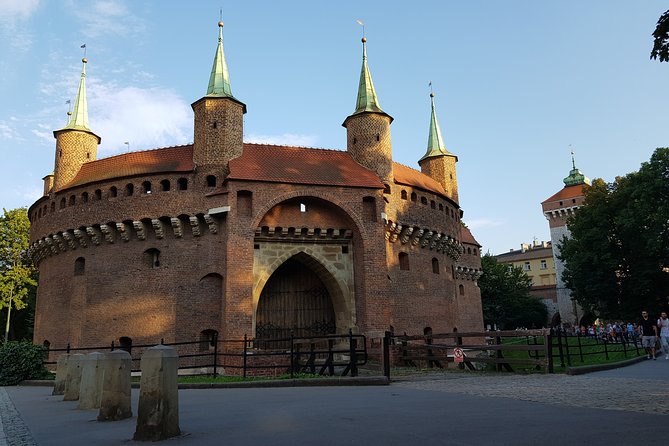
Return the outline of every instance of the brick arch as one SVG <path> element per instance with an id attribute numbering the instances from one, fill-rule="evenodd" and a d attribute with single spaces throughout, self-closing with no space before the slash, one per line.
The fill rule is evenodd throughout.
<path id="1" fill-rule="evenodd" d="M 276 197 L 270 201 L 257 212 L 253 218 L 251 226 L 252 231 L 256 229 L 266 214 L 275 206 L 285 201 L 293 198 L 302 197 L 316 198 L 330 203 L 335 206 L 348 216 L 354 224 L 354 228 L 357 233 L 362 235 L 364 227 L 361 216 L 356 213 L 352 208 L 342 202 L 334 195 L 306 190 L 299 190 L 285 193 Z M 361 241 L 365 238 L 362 236 Z"/>
<path id="2" fill-rule="evenodd" d="M 316 274 L 326 287 L 332 301 L 338 333 L 344 333 L 356 324 L 355 302 L 351 302 L 354 294 L 347 284 L 337 279 L 335 270 L 326 259 L 319 254 L 314 252 L 306 245 L 296 245 L 278 257 L 260 277 L 254 277 L 253 298 L 253 326 L 255 331 L 257 309 L 260 296 L 266 284 L 275 271 L 289 259 L 294 258 L 307 266 Z"/>

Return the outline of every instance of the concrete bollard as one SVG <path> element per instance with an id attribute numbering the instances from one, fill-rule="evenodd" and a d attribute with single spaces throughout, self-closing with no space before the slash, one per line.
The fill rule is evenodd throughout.
<path id="1" fill-rule="evenodd" d="M 59 357 L 57 361 L 57 365 L 55 378 L 53 392 L 52 390 L 52 395 L 64 395 L 65 389 L 65 383 L 67 372 L 67 365 L 70 354 L 64 354 Z"/>
<path id="2" fill-rule="evenodd" d="M 98 409 L 100 406 L 100 402 L 102 387 L 103 372 L 100 361 L 105 356 L 101 353 L 97 352 L 93 352 L 85 356 L 82 361 L 82 371 L 78 409 Z"/>
<path id="3" fill-rule="evenodd" d="M 143 355 L 141 361 L 141 370 L 140 391 L 136 429 L 133 439 L 139 441 L 157 441 L 180 435 L 179 421 L 178 390 L 177 378 L 178 374 L 178 355 L 172 347 L 158 345 L 148 349 Z"/>
<path id="4" fill-rule="evenodd" d="M 102 390 L 99 413 L 97 419 L 99 421 L 115 421 L 127 418 L 132 417 L 131 402 L 131 379 L 132 359 L 128 352 L 121 350 L 117 350 L 105 353 L 100 362 L 103 371 Z"/>
<path id="5" fill-rule="evenodd" d="M 81 354 L 72 354 L 67 361 L 67 370 L 65 379 L 64 394 L 63 401 L 75 401 L 79 399 L 79 394 L 81 377 L 82 367 L 82 360 L 85 355 Z"/>

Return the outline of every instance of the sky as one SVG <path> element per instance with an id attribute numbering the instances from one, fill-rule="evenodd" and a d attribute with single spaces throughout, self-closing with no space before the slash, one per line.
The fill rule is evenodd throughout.
<path id="1" fill-rule="evenodd" d="M 368 62 L 382 109 L 395 119 L 391 127 L 394 160 L 414 168 L 426 151 L 430 117 L 429 82 L 434 90 L 437 114 L 447 149 L 458 156 L 457 172 L 463 219 L 485 251 L 497 255 L 533 241 L 551 240 L 540 203 L 561 189 L 571 167 L 571 150 L 578 168 L 589 177 L 609 181 L 638 169 L 658 147 L 669 147 L 669 64 L 649 59 L 655 22 L 669 6 L 668 1 L 588 0 L 468 0 L 404 1 L 384 0 L 292 1 L 250 0 L 244 1 L 0 0 L 0 206 L 7 209 L 30 205 L 42 195 L 42 178 L 53 171 L 55 148 L 54 131 L 66 125 L 67 100 L 74 100 L 81 73 L 82 44 L 86 44 L 89 121 L 91 129 L 102 138 L 98 159 L 125 152 L 192 143 L 193 115 L 190 104 L 205 95 L 217 42 L 219 13 L 224 21 L 224 46 L 234 96 L 247 105 L 244 126 L 244 141 L 346 150 L 346 134 L 341 122 L 354 111 L 361 63 L 362 20 L 367 41 Z"/>

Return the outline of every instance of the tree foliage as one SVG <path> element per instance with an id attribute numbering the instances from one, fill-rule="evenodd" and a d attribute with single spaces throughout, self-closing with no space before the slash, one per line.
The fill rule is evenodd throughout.
<path id="1" fill-rule="evenodd" d="M 30 225 L 25 208 L 18 208 L 8 211 L 3 208 L 3 214 L 0 218 L 0 309 L 6 309 L 11 305 L 13 309 L 20 310 L 25 308 L 32 299 L 34 302 L 34 293 L 36 285 L 36 271 L 27 255 L 27 251 L 29 244 L 29 231 Z"/>
<path id="2" fill-rule="evenodd" d="M 656 312 L 666 307 L 669 290 L 669 194 L 669 148 L 660 148 L 655 151 L 649 162 L 643 163 L 638 171 L 616 179 L 613 183 L 608 184 L 601 180 L 595 180 L 590 188 L 586 191 L 584 204 L 567 223 L 572 237 L 562 239 L 559 256 L 565 264 L 563 278 L 573 297 L 585 310 L 605 318 L 635 318 L 643 308 Z"/>
<path id="3" fill-rule="evenodd" d="M 45 348 L 28 342 L 16 342 L 10 341 L 0 347 L 0 386 L 13 385 L 18 385 L 21 381 L 29 379 L 42 379 L 50 375 L 43 364 L 46 354 Z"/>
<path id="4" fill-rule="evenodd" d="M 547 310 L 543 302 L 530 295 L 531 279 L 519 268 L 499 263 L 491 254 L 487 254 L 482 257 L 482 266 L 483 274 L 478 282 L 481 292 L 483 309 L 484 323 L 494 325 L 501 329 L 514 329 L 518 327 L 537 328 L 545 326 L 547 317 Z"/>
<path id="5" fill-rule="evenodd" d="M 654 44 L 650 55 L 651 59 L 658 59 L 659 57 L 660 62 L 665 62 L 669 61 L 669 9 L 659 19 L 655 31 L 653 32 Z"/>

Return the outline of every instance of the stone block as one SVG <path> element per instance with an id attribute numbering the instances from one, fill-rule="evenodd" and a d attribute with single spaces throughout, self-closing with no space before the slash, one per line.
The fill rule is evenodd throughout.
<path id="1" fill-rule="evenodd" d="M 64 390 L 64 401 L 75 401 L 79 399 L 79 394 L 81 377 L 82 367 L 82 360 L 85 355 L 81 354 L 72 354 L 67 361 L 67 367 Z"/>
<path id="2" fill-rule="evenodd" d="M 78 409 L 98 409 L 100 406 L 100 401 L 102 390 L 103 371 L 100 362 L 104 355 L 98 352 L 93 352 L 85 356 L 82 361 L 83 366 L 82 369 Z"/>
<path id="3" fill-rule="evenodd" d="M 143 355 L 141 361 L 141 368 L 142 374 L 140 384 L 140 392 L 136 430 L 133 439 L 139 441 L 157 441 L 180 435 L 179 421 L 178 390 L 177 378 L 178 374 L 178 355 L 172 347 L 158 345 L 148 349 Z"/>
<path id="4" fill-rule="evenodd" d="M 65 354 L 58 357 L 57 364 L 56 373 L 52 395 L 64 395 L 65 391 L 65 383 L 67 372 L 67 365 L 70 354 Z"/>
<path id="5" fill-rule="evenodd" d="M 132 359 L 128 352 L 121 350 L 117 350 L 105 353 L 103 357 L 100 361 L 103 372 L 102 390 L 99 413 L 97 419 L 99 421 L 112 421 L 121 420 L 132 416 L 131 403 L 131 379 Z"/>

